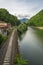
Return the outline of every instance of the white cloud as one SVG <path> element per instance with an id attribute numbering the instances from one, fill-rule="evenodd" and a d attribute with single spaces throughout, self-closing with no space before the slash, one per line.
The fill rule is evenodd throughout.
<path id="1" fill-rule="evenodd" d="M 6 8 L 11 14 L 19 16 L 20 15 L 24 16 L 28 15 L 30 17 L 37 13 L 39 10 L 43 8 L 43 4 L 42 3 L 43 1 L 37 0 L 0 0 L 0 8 Z"/>

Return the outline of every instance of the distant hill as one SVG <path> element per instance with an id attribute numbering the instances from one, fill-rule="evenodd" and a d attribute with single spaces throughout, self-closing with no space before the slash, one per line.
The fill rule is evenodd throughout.
<path id="1" fill-rule="evenodd" d="M 22 18 L 24 19 L 20 19 L 21 23 L 26 22 L 29 20 L 26 18 Z"/>
<path id="2" fill-rule="evenodd" d="M 29 20 L 29 25 L 32 26 L 43 26 L 43 10 L 42 10 L 34 16 Z"/>

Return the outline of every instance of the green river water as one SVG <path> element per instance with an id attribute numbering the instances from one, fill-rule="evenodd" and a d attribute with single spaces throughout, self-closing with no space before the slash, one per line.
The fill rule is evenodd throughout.
<path id="1" fill-rule="evenodd" d="M 24 35 L 22 35 L 22 39 L 20 40 L 19 45 L 20 53 L 22 54 L 23 58 L 29 60 L 29 64 L 27 65 L 43 65 L 43 30 L 34 29 L 29 27 L 28 28 L 28 29 Z"/>

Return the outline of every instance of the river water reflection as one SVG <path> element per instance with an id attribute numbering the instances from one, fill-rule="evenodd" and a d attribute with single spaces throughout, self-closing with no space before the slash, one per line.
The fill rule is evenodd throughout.
<path id="1" fill-rule="evenodd" d="M 24 38 L 20 40 L 19 43 L 20 49 L 19 47 L 20 51 L 20 52 L 25 59 L 29 60 L 29 64 L 27 65 L 43 65 L 43 30 L 33 29 L 29 27 L 26 33 L 22 36 Z"/>

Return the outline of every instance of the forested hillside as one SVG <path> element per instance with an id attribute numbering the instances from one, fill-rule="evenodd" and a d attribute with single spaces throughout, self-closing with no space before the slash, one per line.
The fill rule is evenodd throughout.
<path id="1" fill-rule="evenodd" d="M 12 15 L 5 9 L 1 8 L 0 11 L 0 21 L 5 21 L 3 22 L 11 23 L 13 25 L 19 25 L 20 23 L 20 22 L 17 18 L 16 16 Z"/>
<path id="2" fill-rule="evenodd" d="M 29 25 L 32 26 L 43 26 L 43 10 L 42 10 L 34 16 L 29 20 Z"/>

